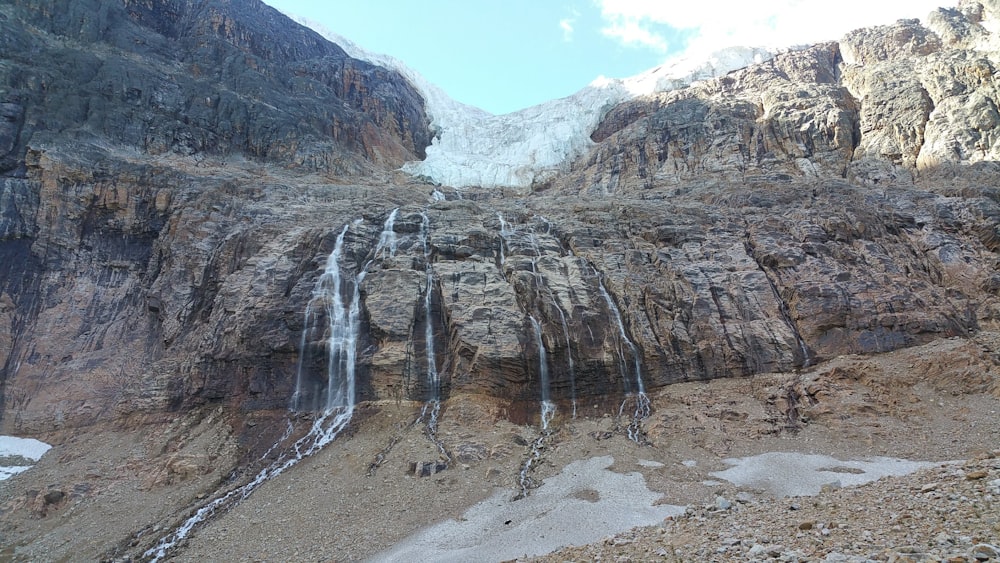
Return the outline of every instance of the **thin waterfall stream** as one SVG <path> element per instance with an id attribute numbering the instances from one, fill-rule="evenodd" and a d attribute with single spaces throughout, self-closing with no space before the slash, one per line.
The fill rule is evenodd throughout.
<path id="1" fill-rule="evenodd" d="M 566 358 L 570 388 L 570 397 L 572 405 L 572 415 L 575 419 L 577 406 L 575 365 L 573 360 L 572 345 L 566 313 L 556 293 L 547 282 L 539 267 L 541 260 L 552 257 L 542 253 L 537 233 L 530 227 L 520 231 L 505 220 L 502 213 L 496 212 L 500 227 L 499 262 L 501 266 L 501 274 L 506 278 L 502 270 L 507 258 L 507 252 L 513 252 L 519 245 L 522 255 L 526 249 L 530 249 L 531 257 L 530 261 L 531 273 L 535 281 L 534 286 L 538 294 L 539 300 L 548 300 L 558 317 L 566 347 Z M 553 237 L 551 221 L 542 216 L 534 217 L 545 224 L 544 235 Z M 541 401 L 551 403 L 551 409 L 556 408 L 548 396 Z M 564 251 L 561 242 L 555 239 L 560 251 Z M 532 323 L 540 323 L 537 318 L 532 317 Z"/>
<path id="2" fill-rule="evenodd" d="M 537 345 L 539 352 L 539 372 L 541 407 L 541 426 L 543 432 L 547 431 L 549 423 L 554 415 L 556 410 L 556 405 L 551 401 L 550 390 L 550 380 L 547 362 L 547 356 L 544 344 L 541 325 L 535 317 L 529 316 L 531 322 L 534 330 Z"/>
<path id="3" fill-rule="evenodd" d="M 634 407 L 626 431 L 629 438 L 639 444 L 643 443 L 642 421 L 650 415 L 650 401 L 646 394 L 641 372 L 641 364 L 638 349 L 627 334 L 620 311 L 604 285 L 603 279 L 594 267 L 594 273 L 598 280 L 600 292 L 617 325 L 619 338 L 617 345 L 621 372 L 626 388 L 626 395 L 619 409 L 619 418 L 625 415 L 626 407 L 630 401 L 634 402 Z M 633 359 L 635 393 L 631 388 L 628 377 L 628 363 L 622 346 L 623 342 L 628 349 Z"/>
<path id="4" fill-rule="evenodd" d="M 556 405 L 551 401 L 550 392 L 550 380 L 546 353 L 541 325 L 535 317 L 529 316 L 534 332 L 539 354 L 539 363 L 540 401 L 541 408 L 540 419 L 541 423 L 539 436 L 533 441 L 529 454 L 519 473 L 518 479 L 520 492 L 513 500 L 518 500 L 529 495 L 530 490 L 538 485 L 530 476 L 533 469 L 541 459 L 545 448 L 547 438 L 553 434 L 549 425 L 556 412 Z"/>
<path id="5" fill-rule="evenodd" d="M 434 276 L 429 241 L 430 218 L 426 213 L 422 211 L 421 218 L 420 240 L 422 245 L 425 271 L 425 286 L 423 304 L 425 315 L 425 327 L 424 331 L 425 349 L 425 358 L 427 365 L 426 381 L 429 396 L 422 410 L 420 417 L 425 423 L 425 432 L 428 437 L 436 446 L 444 458 L 450 461 L 451 456 L 447 449 L 437 436 L 438 426 L 438 420 L 441 404 L 441 391 L 440 376 L 437 366 L 432 310 Z"/>

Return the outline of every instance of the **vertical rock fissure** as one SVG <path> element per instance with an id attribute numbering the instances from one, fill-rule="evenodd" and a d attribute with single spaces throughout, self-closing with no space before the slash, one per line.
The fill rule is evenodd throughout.
<path id="1" fill-rule="evenodd" d="M 430 231 L 430 219 L 426 212 L 421 212 L 420 242 L 422 246 L 425 275 L 425 284 L 423 296 L 423 306 L 425 317 L 424 329 L 425 361 L 427 366 L 426 381 L 428 396 L 422 409 L 419 419 L 424 422 L 425 433 L 429 440 L 436 446 L 446 463 L 450 462 L 452 458 L 451 454 L 437 435 L 439 418 L 441 407 L 441 386 L 440 375 L 437 364 L 433 315 L 434 278 L 432 255 L 429 241 Z"/>
<path id="2" fill-rule="evenodd" d="M 796 355 L 801 355 L 800 369 L 810 367 L 812 360 L 812 355 L 800 332 L 797 324 L 791 314 L 790 309 L 781 294 L 776 283 L 772 278 L 768 270 L 758 257 L 756 247 L 752 239 L 749 224 L 746 224 L 744 237 L 745 252 L 755 263 L 757 267 L 763 274 L 768 283 L 772 293 L 778 304 L 780 314 L 783 320 L 795 338 L 798 348 Z"/>
<path id="3" fill-rule="evenodd" d="M 642 421 L 651 415 L 651 405 L 648 397 L 645 392 L 645 388 L 641 373 L 641 359 L 638 348 L 627 333 L 620 310 L 607 290 L 603 280 L 604 276 L 594 265 L 589 264 L 598 282 L 598 288 L 610 314 L 617 326 L 618 336 L 616 344 L 626 394 L 619 408 L 618 414 L 621 419 L 627 410 L 631 410 L 630 421 L 626 428 L 628 438 L 641 445 L 645 443 L 645 433 L 642 427 Z M 634 381 L 637 390 L 632 392 L 631 385 L 628 381 L 628 367 L 623 344 L 631 351 L 634 367 Z M 633 408 L 627 409 L 629 402 L 633 403 Z"/>

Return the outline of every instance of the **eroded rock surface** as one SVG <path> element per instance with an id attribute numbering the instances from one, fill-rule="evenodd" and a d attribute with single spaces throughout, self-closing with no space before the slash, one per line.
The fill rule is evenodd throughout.
<path id="1" fill-rule="evenodd" d="M 265 451 L 308 423 L 309 413 L 286 415 L 298 377 L 326 386 L 327 357 L 303 352 L 324 349 L 323 329 L 307 335 L 304 313 L 341 234 L 340 274 L 358 285 L 357 401 L 365 402 L 345 436 L 376 423 L 377 448 L 361 435 L 322 463 L 342 473 L 370 470 L 373 450 L 393 467 L 392 448 L 400 439 L 408 461 L 441 463 L 449 474 L 417 484 L 420 499 L 437 495 L 459 464 L 503 460 L 484 474 L 497 487 L 524 465 L 517 452 L 533 438 L 493 436 L 499 427 L 539 421 L 539 401 L 546 393 L 557 406 L 554 424 L 578 425 L 563 459 L 622 435 L 624 398 L 646 391 L 653 409 L 632 449 L 671 442 L 676 434 L 714 455 L 727 453 L 733 432 L 772 437 L 813 422 L 845 440 L 862 441 L 886 408 L 910 425 L 955 386 L 991 409 L 996 395 L 1000 314 L 1000 191 L 998 181 L 997 2 L 966 2 L 927 18 L 857 32 L 670 93 L 637 99 L 611 109 L 592 136 L 592 148 L 561 175 L 527 192 L 434 186 L 397 172 L 398 165 L 421 156 L 430 139 L 421 99 L 399 75 L 347 57 L 339 48 L 256 2 L 7 2 L 0 5 L 0 343 L 0 433 L 43 433 L 57 448 L 94 429 L 123 431 L 121 461 L 138 494 L 88 476 L 91 457 L 70 465 L 79 474 L 3 497 L 14 514 L 67 514 L 86 499 L 94 510 L 165 489 L 181 494 L 114 521 L 103 545 L 76 546 L 96 558 L 129 552 L 225 486 L 223 474 L 266 462 Z M 70 556 L 52 518 L 19 527 L 28 554 Z M 433 399 L 442 399 L 441 434 L 428 441 L 413 419 Z M 360 557 L 372 527 L 330 541 Z M 427 524 L 401 492 L 396 508 L 413 528 Z M 370 489 L 353 481 L 333 494 L 352 499 Z M 958 425 L 923 429 L 945 445 Z M 962 444 L 980 441 L 994 428 L 982 423 Z M 481 479 L 468 472 L 462 481 L 482 496 Z M 746 385 L 715 398 L 713 384 Z M 893 443 L 893 437 L 877 433 L 871 449 Z M 349 508 L 365 514 L 376 505 L 364 501 Z M 466 501 L 449 497 L 448 514 Z M 133 442 L 148 425 L 150 441 Z"/>
<path id="2" fill-rule="evenodd" d="M 342 271 L 351 276 L 363 270 L 357 399 L 428 400 L 439 373 L 442 400 L 462 393 L 493 397 L 515 421 L 534 418 L 542 391 L 542 351 L 552 400 L 566 406 L 585 396 L 599 403 L 669 383 L 792 370 L 843 354 L 884 352 L 998 326 L 1000 207 L 993 151 L 997 127 L 992 24 L 999 10 L 991 2 L 935 12 L 927 28 L 914 20 L 861 31 L 677 91 L 629 102 L 612 110 L 592 136 L 595 146 L 565 174 L 525 195 L 469 188 L 459 192 L 403 178 L 387 168 L 420 155 L 429 140 L 420 98 L 397 74 L 348 58 L 339 48 L 255 3 L 164 3 L 71 10 L 17 3 L 2 6 L 8 48 L 0 143 L 6 154 L 0 194 L 0 255 L 9 266 L 0 271 L 4 428 L 25 431 L 165 412 L 216 402 L 241 410 L 286 409 L 299 370 L 322 372 L 323 362 L 302 362 L 303 312 L 337 237 L 347 224 Z M 375 255 L 384 222 L 395 209 L 394 248 Z"/>

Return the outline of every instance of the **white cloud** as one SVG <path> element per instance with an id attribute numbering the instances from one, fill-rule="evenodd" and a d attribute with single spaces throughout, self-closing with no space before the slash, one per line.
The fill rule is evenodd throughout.
<path id="1" fill-rule="evenodd" d="M 735 45 L 782 47 L 838 39 L 846 32 L 861 27 L 891 23 L 900 18 L 925 18 L 932 10 L 941 5 L 954 6 L 957 0 L 841 0 L 835 3 L 822 3 L 805 0 L 709 0 L 687 1 L 641 0 L 594 0 L 605 23 L 602 33 L 628 46 L 645 48 L 660 52 L 667 50 L 669 33 L 684 30 L 690 35 L 686 51 L 690 54 L 704 53 Z"/>
<path id="2" fill-rule="evenodd" d="M 569 18 L 560 20 L 559 25 L 563 32 L 563 37 L 564 41 L 568 42 L 572 41 L 574 29 L 573 25 L 575 21 Z"/>
<path id="3" fill-rule="evenodd" d="M 626 46 L 643 47 L 664 53 L 667 51 L 668 45 L 666 38 L 662 35 L 651 31 L 648 26 L 639 20 L 627 18 L 615 18 L 605 27 L 601 31 L 604 35 L 618 40 Z"/>
<path id="4" fill-rule="evenodd" d="M 559 21 L 559 26 L 563 33 L 563 40 L 566 42 L 572 42 L 575 28 L 575 24 L 580 15 L 579 11 L 574 9 L 571 16 L 563 19 Z"/>

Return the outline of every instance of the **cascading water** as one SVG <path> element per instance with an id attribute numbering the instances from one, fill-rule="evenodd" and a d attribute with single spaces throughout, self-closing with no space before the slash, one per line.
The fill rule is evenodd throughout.
<path id="1" fill-rule="evenodd" d="M 575 368 L 572 355 L 572 345 L 565 312 L 554 292 L 549 288 L 549 293 L 550 299 L 555 309 L 559 314 L 562 329 L 567 348 L 567 352 L 568 372 L 571 390 L 572 417 L 576 419 L 577 409 L 576 387 L 575 380 Z M 552 237 L 552 222 L 543 216 L 537 216 L 546 226 L 545 234 Z M 565 251 L 561 242 L 557 239 L 560 250 Z M 537 274 L 537 263 L 533 261 L 533 268 Z"/>
<path id="2" fill-rule="evenodd" d="M 637 443 L 642 443 L 642 435 L 641 422 L 650 415 L 650 402 L 646 394 L 641 372 L 641 364 L 638 349 L 629 337 L 625 329 L 620 311 L 604 285 L 602 278 L 594 268 L 594 273 L 598 279 L 600 292 L 617 325 L 618 331 L 618 353 L 621 372 L 626 386 L 626 396 L 619 409 L 619 416 L 623 416 L 626 406 L 630 399 L 634 401 L 635 405 L 627 432 L 629 438 Z M 628 376 L 628 364 L 622 346 L 622 342 L 627 346 L 632 357 L 634 370 L 634 380 L 637 390 L 633 396 Z"/>
<path id="3" fill-rule="evenodd" d="M 529 316 L 531 322 L 533 326 L 539 353 L 539 372 L 541 403 L 541 423 L 543 432 L 547 431 L 550 420 L 555 415 L 556 407 L 550 397 L 550 382 L 546 351 L 544 345 L 541 325 L 534 316 Z"/>
<path id="4" fill-rule="evenodd" d="M 558 315 L 566 345 L 566 349 L 572 406 L 573 410 L 572 415 L 575 419 L 577 402 L 576 395 L 575 370 L 572 354 L 572 341 L 565 312 L 558 297 L 546 281 L 539 267 L 539 261 L 543 259 L 543 253 L 539 244 L 538 237 L 533 229 L 519 231 L 504 219 L 503 215 L 498 211 L 497 215 L 500 225 L 500 262 L 501 266 L 506 262 L 506 251 L 518 250 L 523 253 L 530 249 L 531 256 L 531 272 L 535 279 L 535 287 L 539 294 L 539 299 L 547 299 Z M 544 234 L 552 237 L 552 223 L 543 216 L 536 216 L 545 226 Z M 557 240 L 560 250 L 563 245 Z M 540 295 L 544 291 L 545 295 Z"/>
<path id="5" fill-rule="evenodd" d="M 429 397 L 421 412 L 421 419 L 425 420 L 427 435 L 438 448 L 441 454 L 447 459 L 451 457 L 442 443 L 437 437 L 437 428 L 441 402 L 441 392 L 440 377 L 437 366 L 434 332 L 432 320 L 433 276 L 433 270 L 429 242 L 429 216 L 425 213 L 421 213 L 422 220 L 420 234 L 423 250 L 425 270 L 425 289 L 423 302 L 425 314 L 425 325 L 424 334 L 427 369 L 426 379 Z"/>
<path id="6" fill-rule="evenodd" d="M 505 252 L 505 246 L 509 238 L 515 232 L 510 227 L 510 226 L 505 220 L 500 212 L 497 212 L 497 216 L 500 224 L 500 235 L 499 258 L 501 267 L 505 264 L 506 257 Z"/>
<path id="7" fill-rule="evenodd" d="M 320 412 L 307 433 L 247 483 L 232 490 L 200 508 L 174 531 L 143 554 L 157 562 L 191 533 L 194 527 L 221 511 L 229 509 L 248 497 L 263 483 L 274 478 L 303 459 L 314 454 L 333 441 L 351 421 L 355 402 L 355 373 L 360 311 L 360 288 L 368 268 L 376 258 L 387 251 L 391 257 L 395 252 L 394 221 L 398 210 L 394 210 L 387 219 L 372 257 L 351 281 L 351 297 L 348 303 L 343 300 L 343 276 L 341 264 L 345 237 L 351 225 L 345 225 L 336 240 L 334 248 L 327 260 L 324 271 L 318 280 L 305 312 L 305 326 L 292 406 L 294 410 L 312 410 Z M 312 336 L 325 339 L 328 356 L 325 388 L 308 377 L 304 360 Z M 261 457 L 262 461 L 292 434 L 292 426 L 290 422 L 285 434 Z"/>
<path id="8" fill-rule="evenodd" d="M 429 217 L 422 212 L 421 238 L 423 247 L 426 280 L 424 298 L 424 307 L 426 316 L 425 329 L 425 341 L 427 368 L 427 380 L 432 400 L 436 402 L 440 401 L 440 379 L 436 364 L 436 360 L 433 325 L 431 312 L 433 291 L 433 271 L 428 240 L 429 224 Z"/>
<path id="9" fill-rule="evenodd" d="M 305 328 L 303 332 L 300 359 L 297 372 L 296 390 L 292 398 L 293 411 L 324 411 L 353 404 L 354 390 L 354 362 L 356 354 L 359 285 L 365 273 L 362 269 L 353 285 L 350 302 L 345 303 L 343 296 L 343 278 L 340 265 L 344 241 L 350 225 L 345 225 L 336 240 L 334 249 L 328 257 L 324 271 L 317 282 L 305 312 Z M 318 341 L 326 344 L 327 365 L 325 382 L 310 376 L 307 359 Z"/>
<path id="10" fill-rule="evenodd" d="M 194 527 L 217 513 L 231 508 L 248 497 L 265 482 L 276 477 L 305 458 L 315 453 L 334 440 L 350 421 L 353 411 L 352 407 L 328 410 L 317 418 L 307 434 L 295 442 L 292 448 L 256 475 L 253 480 L 215 499 L 199 509 L 173 532 L 160 540 L 155 546 L 144 552 L 143 557 L 149 557 L 151 562 L 155 562 L 166 556 L 168 552 L 190 534 Z"/>
<path id="11" fill-rule="evenodd" d="M 576 418 L 577 412 L 576 383 L 575 385 L 575 369 L 572 354 L 571 341 L 565 314 L 562 308 L 557 305 L 556 309 L 559 313 L 564 337 L 566 342 L 567 350 L 567 356 L 571 389 L 572 418 Z"/>
<path id="12" fill-rule="evenodd" d="M 399 209 L 395 208 L 389 215 L 385 222 L 374 254 L 373 259 L 379 258 L 379 254 L 383 253 L 383 259 L 386 251 L 388 252 L 388 257 L 394 257 L 397 249 L 397 241 L 396 234 L 394 230 L 394 225 Z"/>

